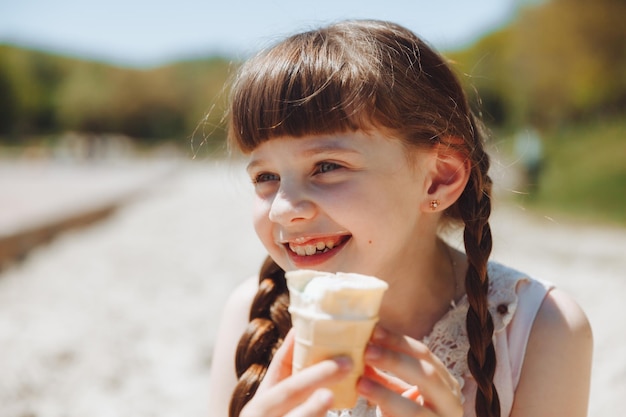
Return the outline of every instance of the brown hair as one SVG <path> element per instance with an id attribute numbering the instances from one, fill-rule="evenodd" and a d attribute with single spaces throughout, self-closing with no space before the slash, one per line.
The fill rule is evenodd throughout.
<path id="1" fill-rule="evenodd" d="M 443 58 L 410 31 L 392 23 L 377 21 L 345 21 L 320 29 L 292 36 L 254 57 L 242 66 L 233 85 L 229 115 L 229 142 L 246 154 L 265 141 L 280 136 L 300 137 L 305 135 L 326 134 L 380 128 L 388 130 L 411 146 L 424 147 L 444 143 L 461 153 L 472 162 L 469 182 L 457 202 L 447 210 L 447 217 L 464 223 L 464 241 L 468 262 L 465 284 L 469 305 L 466 322 L 470 345 L 467 358 L 470 371 L 477 382 L 476 415 L 483 417 L 500 416 L 499 400 L 493 381 L 496 363 L 493 342 L 493 322 L 487 307 L 488 276 L 487 264 L 492 242 L 488 220 L 491 209 L 491 181 L 488 175 L 489 159 L 484 149 L 483 139 L 459 82 Z M 260 273 L 260 286 L 250 314 L 250 323 L 238 346 L 236 357 L 236 370 L 239 380 L 231 401 L 230 416 L 235 417 L 254 394 L 274 353 L 291 325 L 287 310 L 288 298 L 283 271 L 268 258 Z"/>

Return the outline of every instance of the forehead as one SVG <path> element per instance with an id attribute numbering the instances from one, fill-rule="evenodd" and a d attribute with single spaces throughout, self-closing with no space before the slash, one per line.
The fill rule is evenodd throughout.
<path id="1" fill-rule="evenodd" d="M 358 158 L 362 161 L 387 160 L 392 163 L 400 157 L 406 157 L 408 153 L 405 144 L 400 140 L 377 131 L 369 133 L 359 131 L 355 132 L 326 135 L 315 135 L 300 137 L 278 137 L 262 143 L 251 152 L 248 166 L 248 170 L 267 164 L 277 163 L 282 164 L 301 161 L 306 159 L 341 158 Z"/>
<path id="2" fill-rule="evenodd" d="M 256 165 L 262 161 L 267 159 L 289 157 L 313 157 L 321 154 L 326 155 L 351 153 L 356 154 L 364 152 L 367 147 L 367 135 L 360 133 L 352 133 L 350 134 L 314 135 L 299 137 L 294 137 L 286 136 L 273 138 L 262 143 L 250 152 L 250 160 L 249 167 Z"/>

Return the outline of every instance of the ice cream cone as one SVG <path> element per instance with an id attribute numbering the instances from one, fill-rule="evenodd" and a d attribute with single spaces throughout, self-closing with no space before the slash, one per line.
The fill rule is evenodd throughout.
<path id="1" fill-rule="evenodd" d="M 287 273 L 287 278 L 291 300 L 290 312 L 295 333 L 295 342 L 293 360 L 293 372 L 297 372 L 306 367 L 326 359 L 338 356 L 349 356 L 353 363 L 353 369 L 349 375 L 333 386 L 329 387 L 334 393 L 334 409 L 353 408 L 358 398 L 356 384 L 364 369 L 363 352 L 378 318 L 378 310 L 384 293 L 388 285 L 377 278 L 354 274 L 331 274 L 312 271 L 297 271 Z M 323 283 L 319 281 L 312 285 L 313 279 L 318 277 L 326 278 Z M 306 289 L 310 283 L 309 293 Z"/>
<path id="2" fill-rule="evenodd" d="M 292 321 L 296 334 L 293 361 L 293 372 L 297 372 L 306 367 L 326 359 L 338 356 L 348 356 L 352 359 L 353 367 L 351 373 L 336 385 L 329 387 L 334 392 L 334 408 L 353 408 L 358 398 L 356 390 L 356 384 L 358 379 L 363 372 L 364 366 L 363 355 L 365 346 L 370 337 L 377 318 L 366 320 L 344 320 L 322 319 L 302 314 L 296 311 L 292 311 Z"/>

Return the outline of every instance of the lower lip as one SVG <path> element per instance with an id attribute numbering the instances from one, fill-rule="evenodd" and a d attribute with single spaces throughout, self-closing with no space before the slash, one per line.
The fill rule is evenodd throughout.
<path id="1" fill-rule="evenodd" d="M 301 269 L 309 269 L 322 264 L 326 262 L 331 258 L 337 254 L 345 245 L 349 240 L 348 239 L 339 245 L 330 250 L 326 252 L 321 253 L 317 253 L 313 255 L 305 256 L 301 256 L 292 251 L 287 249 L 288 256 L 296 268 Z"/>

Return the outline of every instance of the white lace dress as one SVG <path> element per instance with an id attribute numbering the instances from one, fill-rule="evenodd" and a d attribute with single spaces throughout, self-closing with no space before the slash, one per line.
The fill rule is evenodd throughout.
<path id="1" fill-rule="evenodd" d="M 497 263 L 491 262 L 488 268 L 490 283 L 488 297 L 488 305 L 494 321 L 494 341 L 498 366 L 494 379 L 501 402 L 501 415 L 504 417 L 510 415 L 514 392 L 518 382 L 526 346 L 534 318 L 546 294 L 551 288 L 550 284 L 530 279 L 526 275 Z M 465 295 L 434 327 L 431 333 L 423 341 L 442 361 L 461 384 L 465 412 L 464 417 L 474 417 L 474 400 L 476 385 L 469 371 L 466 359 L 469 344 L 465 324 L 466 315 L 469 305 Z M 368 405 L 367 401 L 361 398 L 353 409 L 330 411 L 326 417 L 379 417 L 380 413 L 376 407 Z"/>

